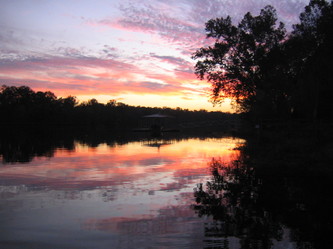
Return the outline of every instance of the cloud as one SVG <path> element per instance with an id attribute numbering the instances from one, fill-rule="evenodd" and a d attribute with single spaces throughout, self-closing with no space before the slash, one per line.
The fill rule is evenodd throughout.
<path id="1" fill-rule="evenodd" d="M 195 22 L 181 18 L 181 16 L 171 16 L 169 12 L 173 7 L 165 3 L 165 4 L 156 5 L 155 3 L 151 3 L 149 1 L 138 4 L 137 2 L 133 3 L 129 2 L 121 5 L 120 9 L 123 13 L 123 17 L 118 19 L 108 18 L 88 22 L 92 25 L 97 26 L 106 26 L 114 29 L 118 29 L 135 32 L 139 32 L 153 34 L 157 34 L 169 43 L 184 46 L 184 49 L 194 43 L 201 44 L 204 39 L 204 26 Z M 173 11 L 179 8 L 173 8 L 172 11 Z"/>
<path id="2" fill-rule="evenodd" d="M 153 82 L 139 82 L 138 85 L 139 88 L 143 88 L 153 90 L 164 90 L 162 91 L 169 89 L 174 89 L 174 87 L 170 85 L 166 84 L 164 84 Z"/>
<path id="3" fill-rule="evenodd" d="M 207 88 L 207 82 L 199 81 L 193 72 L 194 62 L 190 59 L 193 52 L 200 47 L 210 44 L 211 40 L 205 38 L 205 22 L 212 18 L 230 15 L 236 24 L 248 10 L 255 15 L 259 14 L 260 9 L 269 4 L 275 6 L 280 19 L 289 25 L 296 22 L 299 14 L 309 0 L 247 0 L 171 0 L 167 1 L 159 0 L 124 0 L 119 2 L 117 10 L 111 8 L 109 16 L 106 9 L 101 16 L 97 11 L 94 15 L 77 12 L 78 22 L 67 19 L 62 15 L 63 20 L 56 25 L 48 20 L 42 22 L 36 17 L 30 19 L 38 21 L 38 25 L 26 27 L 21 21 L 16 22 L 13 18 L 11 24 L 2 25 L 0 31 L 0 41 L 2 45 L 0 52 L 0 84 L 22 84 L 30 86 L 35 90 L 46 90 L 50 89 L 57 95 L 83 95 L 87 96 L 101 94 L 111 95 L 115 98 L 120 95 L 130 93 L 144 95 L 142 94 L 174 95 L 186 99 L 196 98 L 196 94 L 203 94 L 203 88 Z M 70 24 L 72 28 L 70 34 L 61 31 L 68 30 Z M 13 13 L 7 11 L 6 17 L 10 19 Z"/>
<path id="4" fill-rule="evenodd" d="M 148 4 L 143 4 L 139 5 L 131 3 L 125 7 L 123 6 L 120 8 L 124 15 L 124 18 L 119 20 L 118 23 L 123 26 L 127 26 L 134 29 L 150 32 L 156 31 L 163 35 L 171 35 L 176 36 L 179 34 L 183 35 L 187 32 L 200 32 L 201 28 L 197 24 L 186 20 L 181 18 L 171 16 L 169 12 L 170 8 L 164 8 L 164 9 L 156 7 L 148 2 Z"/>
<path id="5" fill-rule="evenodd" d="M 164 62 L 174 66 L 173 72 L 177 79 L 177 82 L 187 81 L 191 81 L 196 80 L 196 77 L 194 73 L 193 63 L 182 58 L 173 56 L 165 56 L 157 55 L 153 53 L 150 53 L 150 57 L 154 59 L 158 59 L 160 62 Z"/>
<path id="6" fill-rule="evenodd" d="M 70 91 L 87 91 L 89 88 L 89 86 L 82 84 L 69 84 L 57 82 L 47 81 L 32 79 L 15 79 L 0 77 L 0 84 L 3 85 L 16 86 L 29 85 L 31 88 L 36 89 L 47 89 L 52 91 L 55 90 L 64 89 Z"/>
<path id="7" fill-rule="evenodd" d="M 250 12 L 256 15 L 259 14 L 260 10 L 267 5 L 271 5 L 275 7 L 281 21 L 285 22 L 286 26 L 290 29 L 292 24 L 297 20 L 299 14 L 307 3 L 307 0 L 284 0 L 280 1 L 268 0 L 254 0 L 250 1 L 238 0 L 182 0 L 178 1 L 170 1 L 166 2 L 156 1 L 141 1 L 140 3 L 131 1 L 126 2 L 119 7 L 123 14 L 123 18 L 115 20 L 107 19 L 100 20 L 97 24 L 139 32 L 155 33 L 172 43 L 184 46 L 184 50 L 202 46 L 205 37 L 204 24 L 210 19 L 230 15 L 235 24 L 239 22 L 246 13 Z"/>
<path id="8" fill-rule="evenodd" d="M 25 70 L 42 70 L 63 69 L 69 70 L 77 68 L 87 67 L 94 68 L 101 67 L 126 71 L 137 69 L 134 65 L 123 62 L 118 60 L 112 59 L 100 59 L 102 58 L 84 56 L 76 50 L 67 50 L 64 52 L 65 56 L 48 56 L 44 57 L 28 56 L 23 59 L 4 59 L 0 60 L 0 72 L 6 70 L 14 71 Z"/>
<path id="9" fill-rule="evenodd" d="M 254 15 L 258 15 L 261 9 L 268 5 L 272 5 L 277 11 L 278 17 L 289 26 L 298 16 L 305 6 L 309 1 L 307 0 L 282 0 L 278 1 L 272 0 L 250 0 L 246 1 L 242 0 L 185 0 L 183 1 L 192 6 L 190 13 L 191 17 L 199 22 L 203 23 L 212 18 L 221 17 L 231 16 L 234 23 L 238 23 L 248 11 Z"/>
<path id="10" fill-rule="evenodd" d="M 186 89 L 172 76 L 150 70 L 125 61 L 127 59 L 109 58 L 101 58 L 90 56 L 86 56 L 84 52 L 78 49 L 64 48 L 59 48 L 58 51 L 60 51 L 58 56 L 49 56 L 41 57 L 28 55 L 23 58 L 0 59 L 0 83 L 10 85 L 27 85 L 36 90 L 52 89 L 56 95 L 97 94 L 110 94 L 115 95 L 125 93 L 148 94 L 178 95 Z M 154 55 L 156 59 L 166 60 L 177 65 L 181 65 L 187 62 L 179 58 L 165 57 Z M 105 47 L 109 51 L 114 51 L 113 48 Z M 144 74 L 145 79 L 141 79 Z"/>
<path id="11" fill-rule="evenodd" d="M 103 55 L 106 56 L 108 58 L 118 58 L 119 56 L 117 54 L 117 48 L 109 46 L 110 45 L 104 45 L 102 51 L 101 50 L 102 54 L 103 57 Z"/>
<path id="12" fill-rule="evenodd" d="M 181 66 L 185 65 L 187 66 L 191 66 L 188 61 L 184 60 L 183 58 L 172 56 L 164 56 L 158 55 L 154 53 L 150 53 L 150 55 L 152 58 L 156 58 L 164 62 L 165 62 L 176 65 L 177 66 Z"/>

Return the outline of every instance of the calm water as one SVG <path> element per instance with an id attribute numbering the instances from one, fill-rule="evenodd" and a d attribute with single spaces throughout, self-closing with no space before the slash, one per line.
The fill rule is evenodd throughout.
<path id="1" fill-rule="evenodd" d="M 101 143 L 94 147 L 75 141 L 70 148 L 54 148 L 51 154 L 32 156 L 28 162 L 16 162 L 5 160 L 0 164 L 0 248 L 199 248 L 204 247 L 204 223 L 211 218 L 199 218 L 191 205 L 195 203 L 193 192 L 198 183 L 202 183 L 208 180 L 210 176 L 208 165 L 214 156 L 226 162 L 235 160 L 240 151 L 232 150 L 243 142 L 243 139 L 228 138 L 195 138 L 180 140 L 167 140 L 151 139 L 112 145 Z"/>
<path id="2" fill-rule="evenodd" d="M 118 136 L 110 137 L 94 133 L 75 135 L 34 132 L 5 132 L 0 141 L 0 248 L 165 248 L 282 249 L 313 249 L 330 248 L 329 240 L 332 229 L 332 196 L 330 191 L 332 184 L 330 170 L 320 174 L 317 167 L 305 167 L 305 162 L 299 159 L 282 161 L 269 159 L 261 151 L 272 145 L 264 145 L 258 153 L 253 142 L 231 137 L 199 137 L 145 138 Z M 296 153 L 294 158 L 301 158 Z"/>

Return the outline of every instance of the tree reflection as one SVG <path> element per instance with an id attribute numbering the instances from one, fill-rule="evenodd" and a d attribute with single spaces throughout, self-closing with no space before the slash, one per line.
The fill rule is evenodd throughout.
<path id="1" fill-rule="evenodd" d="M 2 131 L 0 134 L 0 157 L 3 163 L 27 163 L 38 157 L 53 157 L 56 150 L 59 149 L 64 149 L 68 151 L 74 151 L 76 143 L 84 144 L 92 148 L 97 148 L 99 145 L 104 143 L 111 147 L 133 141 L 139 141 L 141 138 L 125 133 L 95 128 L 76 126 L 63 127 L 45 126 L 13 126 L 15 127 L 1 126 Z"/>
<path id="2" fill-rule="evenodd" d="M 6 128 L 2 127 L 3 131 L 0 136 L 0 155 L 2 158 L 3 163 L 26 163 L 31 161 L 35 157 L 53 157 L 56 148 L 63 148 L 70 151 L 74 149 L 74 142 L 73 135 L 69 135 L 57 129 L 49 129 L 38 127 L 18 127 Z"/>
<path id="3" fill-rule="evenodd" d="M 1 126 L 0 139 L 0 158 L 4 164 L 9 163 L 26 163 L 30 162 L 37 157 L 53 157 L 56 149 L 64 149 L 68 151 L 74 151 L 77 143 L 86 145 L 91 148 L 97 148 L 100 144 L 105 144 L 110 147 L 113 147 L 136 141 L 141 141 L 144 145 L 156 147 L 191 138 L 209 137 L 204 131 L 201 133 L 197 132 L 193 134 L 191 132 L 175 133 L 167 133 L 158 138 L 151 137 L 150 133 L 129 132 L 109 129 L 83 126 L 25 126 L 15 125 L 11 127 L 7 126 Z M 212 132 L 211 137 L 216 137 Z"/>
<path id="4" fill-rule="evenodd" d="M 241 239 L 242 248 L 271 248 L 272 243 L 272 239 L 280 240 L 282 235 L 282 228 L 280 224 L 272 219 L 272 217 L 260 204 L 259 199 L 259 195 L 262 184 L 261 180 L 256 177 L 254 169 L 248 166 L 241 160 L 236 160 L 229 164 L 224 164 L 221 160 L 213 158 L 209 165 L 212 175 L 212 180 L 207 182 L 205 186 L 203 184 L 199 184 L 194 193 L 196 199 L 196 203 L 193 207 L 199 216 L 211 216 L 215 222 L 206 225 L 205 230 L 205 237 L 237 237 Z M 228 243 L 224 242 L 224 248 L 229 248 Z"/>
<path id="5" fill-rule="evenodd" d="M 240 157 L 229 164 L 225 163 L 214 157 L 209 164 L 211 179 L 204 184 L 199 184 L 195 190 L 194 195 L 196 203 L 193 208 L 200 217 L 211 217 L 212 221 L 205 224 L 205 235 L 208 242 L 213 245 L 208 248 L 284 248 L 288 243 L 288 248 L 315 249 L 330 248 L 330 235 L 332 231 L 333 219 L 332 215 L 333 201 L 331 193 L 332 185 L 332 171 L 328 160 L 324 157 L 309 157 L 309 154 L 304 154 L 307 144 L 300 144 L 296 151 L 291 149 L 290 144 L 294 146 L 295 142 L 291 143 L 292 138 L 288 138 L 290 142 L 286 145 L 283 139 L 277 140 L 273 143 L 265 143 L 257 144 L 253 139 L 249 139 L 246 145 L 242 148 Z M 236 239 L 240 246 L 231 246 L 229 242 Z M 215 241 L 220 241 L 218 246 L 214 247 Z"/>

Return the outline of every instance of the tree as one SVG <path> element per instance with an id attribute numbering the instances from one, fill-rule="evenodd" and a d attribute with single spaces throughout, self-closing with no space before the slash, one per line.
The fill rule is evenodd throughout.
<path id="1" fill-rule="evenodd" d="M 200 48 L 192 57 L 198 60 L 195 66 L 195 73 L 201 80 L 206 79 L 212 84 L 212 94 L 211 99 L 213 103 L 220 103 L 226 98 L 231 98 L 235 100 L 240 111 L 250 111 L 260 100 L 265 93 L 265 87 L 264 76 L 268 73 L 264 71 L 264 66 L 271 52 L 283 42 L 286 32 L 283 23 L 276 24 L 277 18 L 275 9 L 271 6 L 266 6 L 258 16 L 253 16 L 248 12 L 237 26 L 233 25 L 230 17 L 211 19 L 206 24 L 207 38 L 214 38 L 216 43 L 212 46 Z"/>
<path id="2" fill-rule="evenodd" d="M 31 100 L 32 97 L 34 93 L 29 87 L 25 86 L 16 87 L 14 86 L 9 86 L 3 85 L 0 90 L 0 105 L 21 105 L 28 104 Z"/>
<path id="3" fill-rule="evenodd" d="M 333 76 L 330 66 L 333 54 L 333 33 L 332 29 L 333 21 L 333 8 L 332 1 L 330 4 L 323 0 L 311 0 L 309 4 L 300 15 L 300 23 L 293 26 L 293 31 L 289 39 L 286 44 L 289 48 L 289 65 L 290 71 L 289 76 L 295 78 L 296 86 L 294 94 L 294 101 L 295 109 L 299 117 L 307 117 L 315 120 L 319 118 L 333 118 L 333 112 L 331 106 L 331 94 L 333 90 Z"/>
<path id="4" fill-rule="evenodd" d="M 69 96 L 65 98 L 59 98 L 58 102 L 60 103 L 63 108 L 68 109 L 73 109 L 78 103 L 77 98 L 74 96 Z"/>
<path id="5" fill-rule="evenodd" d="M 199 184 L 197 189 L 195 189 L 194 196 L 197 203 L 191 206 L 200 217 L 205 216 L 213 218 L 213 222 L 205 223 L 205 237 L 213 236 L 216 238 L 221 237 L 227 239 L 233 237 L 240 238 L 241 248 L 271 248 L 272 240 L 281 240 L 283 233 L 282 227 L 272 216 L 262 202 L 262 188 L 261 179 L 257 177 L 254 168 L 240 157 L 241 160 L 237 160 L 233 161 L 229 164 L 225 164 L 218 159 L 213 158 L 209 165 L 212 175 L 211 180 L 207 181 L 205 185 Z"/>
<path id="6" fill-rule="evenodd" d="M 117 103 L 118 102 L 114 99 L 112 99 L 108 101 L 106 105 L 109 107 L 115 107 Z"/>

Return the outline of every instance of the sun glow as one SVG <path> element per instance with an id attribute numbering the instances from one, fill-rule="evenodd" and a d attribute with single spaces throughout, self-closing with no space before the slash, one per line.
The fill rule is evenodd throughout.
<path id="1" fill-rule="evenodd" d="M 191 57 L 198 48 L 208 45 L 213 41 L 205 39 L 204 24 L 208 18 L 214 18 L 218 12 L 242 16 L 250 7 L 254 10 L 260 9 L 258 1 L 248 5 L 239 5 L 238 1 L 226 5 L 233 11 L 226 12 L 225 8 L 218 10 L 212 9 L 206 13 L 199 11 L 202 7 L 200 1 L 188 3 L 180 3 L 173 1 L 161 5 L 140 3 L 134 5 L 116 0 L 111 5 L 103 2 L 94 5 L 92 13 L 90 4 L 85 2 L 77 6 L 76 0 L 65 5 L 58 1 L 38 5 L 32 2 L 20 5 L 8 0 L 0 11 L 6 21 L 0 31 L 0 37 L 3 37 L 0 60 L 0 83 L 15 86 L 26 85 L 36 91 L 52 91 L 57 97 L 77 96 L 81 102 L 93 98 L 102 103 L 114 98 L 130 105 L 155 107 L 167 106 L 188 109 L 199 109 L 231 111 L 230 100 L 226 100 L 221 106 L 214 107 L 208 101 L 211 87 L 207 82 L 199 81 L 194 74 L 194 62 Z M 282 13 L 287 21 L 290 16 L 283 7 Z M 294 6 L 294 2 L 287 4 L 300 11 L 301 5 Z M 55 11 L 47 15 L 46 7 Z M 72 15 L 64 15 L 70 8 Z M 180 10 L 182 15 L 177 14 Z"/>
<path id="2" fill-rule="evenodd" d="M 122 103 L 129 105 L 135 106 L 154 107 L 161 107 L 178 108 L 193 110 L 199 110 L 204 109 L 210 111 L 234 112 L 230 104 L 232 99 L 226 99 L 223 104 L 219 106 L 215 106 L 210 102 L 209 102 L 207 97 L 198 95 L 194 97 L 185 95 L 184 96 L 174 95 L 140 94 L 122 94 L 114 96 L 104 94 L 106 95 L 81 95 L 77 96 L 80 102 L 95 98 L 101 103 L 106 103 L 111 100 L 115 100 Z"/>

